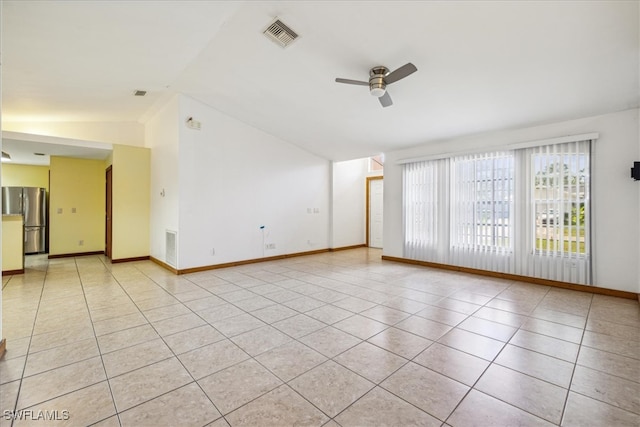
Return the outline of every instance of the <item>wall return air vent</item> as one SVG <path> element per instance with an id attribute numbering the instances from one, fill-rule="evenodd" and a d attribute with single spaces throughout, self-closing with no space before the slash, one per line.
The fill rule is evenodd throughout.
<path id="1" fill-rule="evenodd" d="M 298 38 L 298 34 L 293 31 L 286 25 L 277 18 L 273 23 L 269 25 L 263 33 L 266 37 L 275 42 L 283 48 L 289 46 L 292 42 Z"/>

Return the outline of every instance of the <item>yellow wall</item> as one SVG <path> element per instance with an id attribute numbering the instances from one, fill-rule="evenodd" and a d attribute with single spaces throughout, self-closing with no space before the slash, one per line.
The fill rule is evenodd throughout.
<path id="1" fill-rule="evenodd" d="M 105 245 L 105 162 L 101 160 L 92 160 L 57 157 L 52 156 L 50 160 L 50 202 L 49 206 L 50 216 L 50 255 L 70 254 L 88 252 L 104 251 Z M 74 207 L 76 212 L 71 212 Z"/>
<path id="2" fill-rule="evenodd" d="M 24 240 L 23 231 L 23 221 L 22 216 L 16 215 L 3 216 L 2 221 L 2 271 L 14 271 L 23 269 L 23 256 L 24 252 L 23 245 Z"/>
<path id="3" fill-rule="evenodd" d="M 149 225 L 150 211 L 150 149 L 114 144 L 112 158 L 113 209 L 112 224 L 113 228 L 112 251 L 112 259 L 117 260 L 140 257 L 149 256 L 150 252 L 150 229 Z"/>
<path id="4" fill-rule="evenodd" d="M 2 185 L 5 186 L 32 187 L 39 187 L 49 189 L 49 166 L 41 166 L 25 165 L 6 163 L 2 163 Z"/>

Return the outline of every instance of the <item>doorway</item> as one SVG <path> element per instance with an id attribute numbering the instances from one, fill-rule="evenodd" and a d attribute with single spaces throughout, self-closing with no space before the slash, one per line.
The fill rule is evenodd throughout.
<path id="1" fill-rule="evenodd" d="M 105 256 L 110 259 L 112 258 L 112 166 L 109 166 L 106 170 L 106 192 L 105 190 L 106 197 L 106 201 L 105 205 L 106 209 L 105 218 Z"/>
<path id="2" fill-rule="evenodd" d="M 383 247 L 383 176 L 376 176 L 374 177 L 367 177 L 367 189 L 366 187 L 367 199 L 366 228 L 366 241 L 368 247 L 379 248 Z"/>

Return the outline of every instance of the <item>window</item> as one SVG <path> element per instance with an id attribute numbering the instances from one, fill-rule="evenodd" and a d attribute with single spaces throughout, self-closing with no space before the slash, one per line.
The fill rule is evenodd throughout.
<path id="1" fill-rule="evenodd" d="M 532 184 L 531 203 L 535 219 L 535 233 L 534 250 L 555 255 L 583 255 L 588 253 L 589 210 L 586 208 L 589 201 L 589 148 L 585 141 L 578 143 L 540 147 L 532 150 L 530 155 L 532 166 Z"/>
<path id="2" fill-rule="evenodd" d="M 582 284 L 591 284 L 590 223 L 590 160 L 591 140 L 534 146 L 528 145 L 514 150 L 459 156 L 405 164 L 403 175 L 403 199 L 405 242 L 404 256 L 413 259 Z"/>
<path id="3" fill-rule="evenodd" d="M 510 217 L 513 209 L 514 191 L 514 153 L 500 152 L 452 158 L 452 196 L 451 200 L 452 210 L 452 246 L 478 250 L 511 249 L 512 241 L 512 222 Z"/>

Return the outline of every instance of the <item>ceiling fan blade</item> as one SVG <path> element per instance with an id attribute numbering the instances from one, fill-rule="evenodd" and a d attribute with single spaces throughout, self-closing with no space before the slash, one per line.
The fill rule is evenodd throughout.
<path id="1" fill-rule="evenodd" d="M 334 80 L 339 83 L 343 83 L 347 84 L 358 85 L 369 86 L 369 84 L 368 82 L 353 80 L 349 79 L 337 78 Z"/>
<path id="2" fill-rule="evenodd" d="M 382 107 L 387 107 L 393 105 L 392 99 L 391 98 L 388 92 L 385 92 L 382 96 L 378 98 Z"/>
<path id="3" fill-rule="evenodd" d="M 390 84 L 404 78 L 417 71 L 417 69 L 412 63 L 408 63 L 390 73 L 384 78 L 386 84 Z"/>

